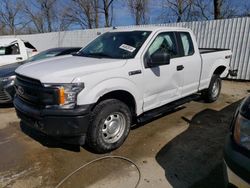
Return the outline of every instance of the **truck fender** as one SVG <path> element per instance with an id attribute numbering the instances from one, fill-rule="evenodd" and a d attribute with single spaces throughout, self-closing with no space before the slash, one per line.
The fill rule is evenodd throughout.
<path id="1" fill-rule="evenodd" d="M 112 79 L 105 80 L 99 83 L 93 87 L 89 89 L 88 90 L 87 92 L 83 92 L 79 93 L 77 101 L 78 104 L 94 104 L 103 96 L 111 92 L 120 90 L 125 91 L 129 93 L 134 97 L 135 103 L 135 107 L 136 107 L 135 111 L 137 115 L 141 114 L 143 111 L 142 112 L 143 106 L 143 97 L 142 95 L 137 88 L 137 86 L 132 82 L 126 79 L 122 78 L 110 78 Z"/>
<path id="2" fill-rule="evenodd" d="M 212 78 L 212 76 L 216 70 L 217 68 L 221 67 L 225 67 L 225 69 L 220 75 L 221 78 L 223 78 L 227 76 L 229 69 L 229 62 L 228 64 L 227 60 L 223 59 L 219 59 L 215 61 L 211 69 L 209 76 L 209 78 Z"/>

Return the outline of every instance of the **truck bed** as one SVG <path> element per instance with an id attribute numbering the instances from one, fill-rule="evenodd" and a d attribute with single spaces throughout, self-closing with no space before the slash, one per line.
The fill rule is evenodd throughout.
<path id="1" fill-rule="evenodd" d="M 215 67 L 219 67 L 220 66 L 220 62 L 223 61 L 227 63 L 223 65 L 227 69 L 230 69 L 229 68 L 230 58 L 232 54 L 231 50 L 227 49 L 206 48 L 205 48 L 199 48 L 202 62 L 201 81 L 200 87 L 199 89 L 201 90 L 208 87 L 209 84 L 211 79 L 212 74 L 215 70 Z M 227 70 L 222 74 L 219 76 L 222 77 L 228 76 L 227 75 L 228 70 Z"/>
<path id="2" fill-rule="evenodd" d="M 199 48 L 200 55 L 201 54 L 210 53 L 214 52 L 218 52 L 230 50 L 230 49 L 215 48 Z"/>

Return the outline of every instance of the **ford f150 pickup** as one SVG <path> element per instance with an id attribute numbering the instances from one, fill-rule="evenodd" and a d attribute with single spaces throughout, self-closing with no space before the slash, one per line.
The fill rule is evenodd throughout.
<path id="1" fill-rule="evenodd" d="M 100 36 L 74 55 L 54 58 L 50 60 L 42 60 L 35 63 L 30 63 L 20 66 L 16 71 L 17 76 L 15 82 L 17 94 L 14 100 L 14 104 L 17 114 L 25 124 L 51 136 L 70 142 L 85 143 L 95 151 L 101 153 L 113 150 L 122 145 L 129 133 L 130 127 L 138 121 L 145 121 L 181 104 L 190 100 L 194 94 L 200 93 L 208 103 L 216 101 L 220 93 L 222 77 L 226 77 L 229 71 L 229 66 L 231 51 L 226 49 L 199 49 L 194 36 L 191 30 L 184 28 L 160 27 L 148 27 L 145 28 L 115 29 Z"/>

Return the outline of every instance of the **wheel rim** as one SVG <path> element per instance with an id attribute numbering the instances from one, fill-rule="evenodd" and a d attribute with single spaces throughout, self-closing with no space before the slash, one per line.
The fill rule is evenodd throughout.
<path id="1" fill-rule="evenodd" d="M 103 126 L 102 127 L 102 136 L 104 141 L 108 143 L 114 143 L 118 141 L 122 136 L 124 134 L 126 123 L 125 116 L 121 113 L 117 112 L 109 115 L 104 122 Z"/>
<path id="2" fill-rule="evenodd" d="M 212 87 L 212 97 L 215 98 L 218 96 L 220 88 L 220 83 L 219 79 L 216 79 Z"/>

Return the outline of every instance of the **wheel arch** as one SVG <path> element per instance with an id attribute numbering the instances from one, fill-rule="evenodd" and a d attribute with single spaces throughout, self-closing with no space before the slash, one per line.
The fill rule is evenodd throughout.
<path id="1" fill-rule="evenodd" d="M 106 93 L 100 97 L 96 103 L 97 104 L 104 100 L 109 99 L 116 99 L 121 101 L 126 104 L 130 108 L 131 112 L 131 113 L 133 117 L 136 116 L 137 109 L 136 104 L 136 102 L 134 96 L 129 92 L 125 90 L 113 90 L 115 91 L 111 91 L 107 93 Z"/>
<path id="2" fill-rule="evenodd" d="M 219 75 L 219 76 L 226 70 L 226 66 L 222 65 L 221 65 L 215 69 L 213 74 Z"/>
<path id="3" fill-rule="evenodd" d="M 222 59 L 218 59 L 218 61 L 217 59 L 211 69 L 210 75 L 210 79 L 211 78 L 213 74 L 219 75 L 222 78 L 226 77 L 228 73 L 229 67 L 228 62 L 226 60 Z"/>
<path id="4" fill-rule="evenodd" d="M 143 101 L 143 97 L 137 86 L 132 82 L 128 80 L 124 79 L 109 79 L 111 80 L 106 80 L 91 88 L 86 90 L 79 94 L 78 100 L 78 104 L 94 104 L 94 106 L 103 100 L 112 98 L 117 99 L 121 101 L 130 106 L 133 110 L 132 110 L 135 115 L 140 115 L 143 111 L 142 112 Z"/>

